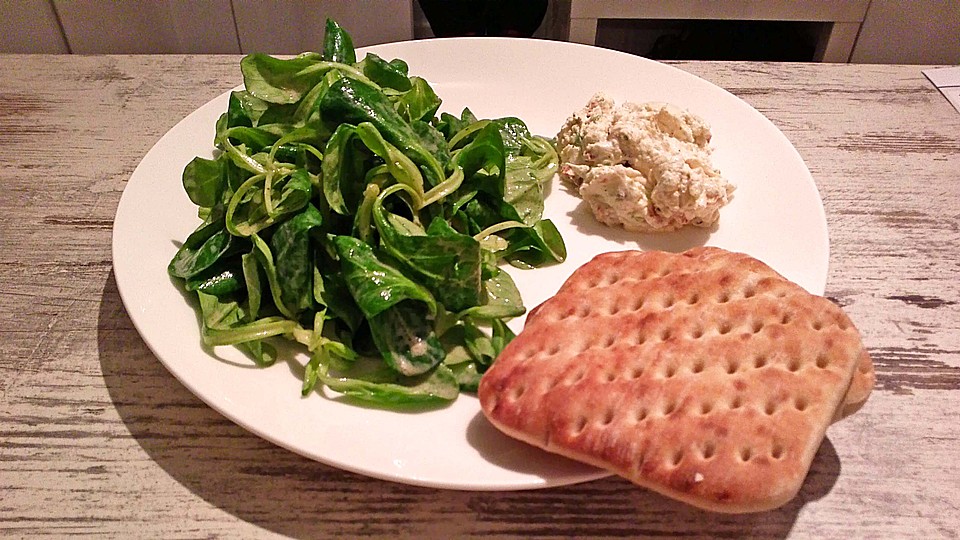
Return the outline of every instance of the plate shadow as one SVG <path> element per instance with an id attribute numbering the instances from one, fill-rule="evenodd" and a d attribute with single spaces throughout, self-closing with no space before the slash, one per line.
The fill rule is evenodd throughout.
<path id="1" fill-rule="evenodd" d="M 98 351 L 104 382 L 114 405 L 131 436 L 153 462 L 193 494 L 238 519 L 270 531 L 295 538 L 374 536 L 378 537 L 409 538 L 490 535 L 581 536 L 615 535 L 632 537 L 678 535 L 697 539 L 719 536 L 782 538 L 788 535 L 803 505 L 823 497 L 832 489 L 840 470 L 840 461 L 828 439 L 823 442 L 799 496 L 779 510 L 753 515 L 710 514 L 675 502 L 614 477 L 574 485 L 533 491 L 466 492 L 424 488 L 380 480 L 336 469 L 285 450 L 250 433 L 207 406 L 170 374 L 143 342 L 124 309 L 112 272 L 104 284 L 98 315 Z M 482 430 L 494 428 L 471 424 L 472 438 L 498 444 Z M 151 505 L 150 486 L 144 485 L 144 496 L 133 504 Z M 197 515 L 185 507 L 182 515 Z M 479 450 L 493 453 L 493 447 Z"/>

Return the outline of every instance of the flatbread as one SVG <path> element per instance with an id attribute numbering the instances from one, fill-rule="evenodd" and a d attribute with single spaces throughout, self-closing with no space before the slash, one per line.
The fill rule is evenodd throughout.
<path id="1" fill-rule="evenodd" d="M 859 361 L 850 386 L 843 402 L 835 415 L 835 422 L 852 414 L 860 409 L 866 402 L 875 384 L 876 380 L 874 366 L 868 352 L 864 349 L 861 353 L 860 361 Z"/>
<path id="2" fill-rule="evenodd" d="M 835 414 L 834 421 L 838 421 L 852 414 L 861 408 L 866 402 L 875 384 L 876 379 L 873 362 L 866 349 L 862 349 L 860 353 L 860 359 L 849 388 L 842 403 Z M 752 268 L 755 273 L 764 273 L 767 277 L 784 278 L 767 265 Z M 540 311 L 538 306 L 529 313 L 525 323 L 527 326 L 536 318 L 536 314 Z M 573 277 L 565 283 L 572 287 L 577 286 L 574 278 Z M 692 250 L 686 255 L 696 256 Z M 596 261 L 596 264 L 603 264 L 603 261 Z M 713 248 L 700 248 L 708 251 Z M 583 276 L 577 276 L 578 279 Z"/>
<path id="3" fill-rule="evenodd" d="M 706 246 L 679 254 L 631 251 L 602 254 L 575 271 L 554 296 L 528 314 L 526 325 L 482 378 L 478 392 L 483 413 L 502 432 L 550 451 L 607 469 L 643 486 L 700 508 L 723 512 L 752 512 L 776 508 L 793 498 L 800 488 L 828 425 L 850 405 L 863 403 L 872 385 L 853 385 L 854 375 L 871 366 L 855 327 L 839 307 L 823 297 L 810 294 L 753 257 Z"/>

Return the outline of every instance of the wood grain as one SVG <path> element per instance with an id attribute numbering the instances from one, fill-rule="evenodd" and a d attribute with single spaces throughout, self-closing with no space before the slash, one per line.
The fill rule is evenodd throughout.
<path id="1" fill-rule="evenodd" d="M 143 343 L 124 311 L 111 270 L 111 224 L 124 185 L 145 152 L 183 116 L 240 81 L 235 56 L 0 56 L 0 463 L 0 537 L 60 537 L 73 534 L 108 538 L 287 537 L 587 537 L 956 538 L 960 527 L 960 423 L 960 200 L 960 117 L 914 66 L 892 66 L 687 62 L 676 65 L 728 89 L 767 115 L 791 140 L 810 167 L 824 200 L 832 244 L 827 295 L 843 307 L 861 330 L 877 366 L 877 388 L 861 412 L 831 427 L 799 497 L 779 511 L 747 516 L 714 515 L 682 506 L 614 478 L 548 490 L 493 493 L 450 492 L 388 483 L 340 471 L 300 457 L 253 436 L 204 405 L 167 372 Z"/>

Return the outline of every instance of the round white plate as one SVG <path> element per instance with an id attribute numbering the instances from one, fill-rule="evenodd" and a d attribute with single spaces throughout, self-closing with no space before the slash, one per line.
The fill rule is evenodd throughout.
<path id="1" fill-rule="evenodd" d="M 574 483 L 606 476 L 604 472 L 541 451 L 500 434 L 483 418 L 475 396 L 463 395 L 448 407 L 420 412 L 402 412 L 362 407 L 318 394 L 301 398 L 299 368 L 306 356 L 261 370 L 232 348 L 202 349 L 196 311 L 167 275 L 166 267 L 180 243 L 200 222 L 180 183 L 182 168 L 195 156 L 211 157 L 215 121 L 228 104 L 226 92 L 183 119 L 149 151 L 131 177 L 120 200 L 114 226 L 113 255 L 117 286 L 131 319 L 151 350 L 185 386 L 216 410 L 257 435 L 300 454 L 340 468 L 388 480 L 433 487 L 476 490 L 529 489 Z M 410 73 L 427 78 L 444 102 L 441 110 L 457 114 L 467 105 L 479 117 L 519 116 L 535 133 L 553 137 L 569 114 L 583 106 L 595 91 L 603 90 L 619 102 L 666 101 L 691 110 L 712 125 L 715 165 L 738 186 L 734 200 L 722 210 L 719 228 L 713 232 L 692 229 L 664 235 L 636 235 L 596 225 L 586 206 L 567 189 L 554 183 L 545 210 L 565 237 L 569 258 L 562 265 L 534 270 L 510 270 L 529 309 L 550 297 L 572 271 L 600 252 L 628 249 L 662 249 L 675 251 L 705 243 L 751 254 L 816 294 L 823 293 L 827 273 L 828 239 L 822 202 L 808 169 L 785 136 L 756 110 L 724 90 L 678 69 L 631 55 L 570 43 L 517 39 L 471 38 L 403 42 L 359 50 L 408 61 Z M 524 322 L 520 318 L 511 324 L 517 332 Z"/>

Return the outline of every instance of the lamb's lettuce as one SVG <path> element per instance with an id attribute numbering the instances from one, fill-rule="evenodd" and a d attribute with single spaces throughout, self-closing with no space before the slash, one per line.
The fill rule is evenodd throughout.
<path id="1" fill-rule="evenodd" d="M 368 54 L 358 62 L 350 35 L 334 21 L 328 21 L 321 51 L 283 58 L 251 53 L 239 63 L 245 87 L 230 94 L 226 112 L 217 120 L 214 159 L 197 157 L 185 166 L 181 183 L 203 222 L 182 244 L 168 266 L 168 273 L 199 299 L 202 340 L 206 346 L 238 345 L 260 366 L 269 366 L 278 358 L 270 340 L 281 337 L 301 343 L 310 355 L 302 376 L 304 396 L 322 387 L 353 398 L 389 406 L 450 401 L 462 391 L 475 391 L 482 375 L 513 336 L 505 322 L 525 312 L 519 292 L 505 266 L 533 267 L 564 261 L 566 251 L 557 229 L 543 216 L 544 187 L 559 163 L 551 141 L 532 135 L 520 118 L 479 119 L 466 108 L 457 116 L 439 110 L 442 102 L 427 81 L 411 74 L 405 61 Z"/>

